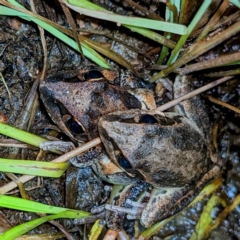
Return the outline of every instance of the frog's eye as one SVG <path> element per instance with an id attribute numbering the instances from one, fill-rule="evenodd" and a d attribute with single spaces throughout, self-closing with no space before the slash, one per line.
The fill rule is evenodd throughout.
<path id="1" fill-rule="evenodd" d="M 144 115 L 142 115 L 139 121 L 139 123 L 144 123 L 153 124 L 158 123 L 158 122 L 155 117 L 151 116 L 153 115 L 146 114 Z"/>
<path id="2" fill-rule="evenodd" d="M 80 125 L 82 124 L 80 124 L 72 118 L 70 118 L 67 122 L 69 129 L 73 134 L 80 134 L 84 133 L 84 130 L 82 126 Z"/>
<path id="3" fill-rule="evenodd" d="M 125 169 L 131 169 L 132 168 L 128 160 L 121 154 L 122 155 L 119 155 L 117 159 L 120 166 Z"/>
<path id="4" fill-rule="evenodd" d="M 96 70 L 91 70 L 87 72 L 83 75 L 84 80 L 86 81 L 90 80 L 94 80 L 95 78 L 95 80 L 100 79 L 105 77 L 103 75 L 100 71 Z"/>

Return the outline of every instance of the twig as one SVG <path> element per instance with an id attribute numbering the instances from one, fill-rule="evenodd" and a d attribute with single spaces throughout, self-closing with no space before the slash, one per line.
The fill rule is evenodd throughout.
<path id="1" fill-rule="evenodd" d="M 202 95 L 205 97 L 210 101 L 214 103 L 229 109 L 236 112 L 236 113 L 240 113 L 240 109 L 227 103 L 213 97 L 209 95 Z"/>
<path id="2" fill-rule="evenodd" d="M 5 80 L 1 72 L 0 73 L 0 78 L 2 81 L 7 91 L 9 96 L 9 100 L 11 101 L 11 94 Z"/>
<path id="3" fill-rule="evenodd" d="M 228 54 L 221 56 L 217 57 L 217 58 L 205 61 L 199 62 L 200 63 L 191 64 L 181 69 L 179 69 L 179 73 L 182 75 L 185 75 L 189 73 L 201 70 L 206 69 L 217 67 L 219 67 L 226 64 L 231 63 L 235 61 L 239 61 L 240 57 L 240 52 L 236 52 L 234 53 Z"/>
<path id="4" fill-rule="evenodd" d="M 68 6 L 66 6 L 66 4 L 61 0 L 59 0 L 59 2 L 66 17 L 72 29 L 72 33 L 74 38 L 78 45 L 79 50 L 83 59 L 85 59 L 82 48 L 80 41 L 80 39 L 78 37 L 77 28 L 71 13 Z"/>
<path id="5" fill-rule="evenodd" d="M 134 11 L 138 10 L 139 11 L 145 16 L 150 18 L 153 19 L 157 20 L 164 21 L 164 19 L 150 10 L 148 10 L 131 0 L 125 0 L 125 2 L 127 2 L 133 10 Z"/>
<path id="6" fill-rule="evenodd" d="M 108 230 L 103 239 L 104 240 L 115 240 L 117 237 L 119 233 L 119 231 L 111 230 L 113 229 L 108 229 Z"/>
<path id="7" fill-rule="evenodd" d="M 213 73 L 205 74 L 202 76 L 209 77 L 221 77 L 228 76 L 239 75 L 240 73 L 240 68 L 235 69 L 226 71 L 213 72 Z"/>
<path id="8" fill-rule="evenodd" d="M 53 160 L 52 162 L 64 162 L 73 157 L 76 156 L 81 153 L 101 143 L 101 142 L 100 138 L 96 138 L 79 147 L 75 149 L 70 152 L 66 153 L 59 157 Z M 13 181 L 1 187 L 0 188 L 0 194 L 4 194 L 18 186 Z M 19 181 L 21 181 L 23 183 L 27 182 L 36 177 L 37 176 L 29 175 L 24 175 L 20 177 L 19 176 Z"/>
<path id="9" fill-rule="evenodd" d="M 46 40 L 44 34 L 44 29 L 38 25 L 38 28 L 40 33 L 41 41 L 43 49 L 44 57 L 42 73 L 41 72 L 40 80 L 43 80 L 45 78 L 47 66 L 47 55 L 48 57 L 47 51 L 47 47 Z M 34 1 L 32 0 L 30 0 L 30 4 L 32 12 L 37 13 L 35 9 Z"/>
<path id="10" fill-rule="evenodd" d="M 37 148 L 31 145 L 23 143 L 19 141 L 11 139 L 1 139 L 0 142 L 0 147 L 11 147 L 24 148 L 33 149 L 37 149 Z"/>
<path id="11" fill-rule="evenodd" d="M 166 68 L 164 69 L 159 73 L 153 76 L 150 80 L 150 82 L 154 82 L 158 79 L 162 77 L 166 76 L 177 68 L 180 67 L 185 64 L 194 59 L 213 48 L 221 43 L 226 40 L 233 36 L 239 32 L 240 32 L 240 26 L 239 22 L 236 22 L 228 28 L 223 31 L 218 35 L 215 35 L 211 40 L 207 39 L 204 39 L 192 45 L 186 49 L 182 57 L 181 57 L 172 64 Z"/>
<path id="12" fill-rule="evenodd" d="M 174 106 L 183 101 L 193 97 L 196 96 L 196 95 L 208 90 L 228 80 L 233 78 L 233 76 L 228 76 L 230 77 L 225 77 L 217 80 L 206 85 L 188 93 L 182 96 L 167 103 L 155 109 L 159 111 L 164 111 Z"/>
<path id="13" fill-rule="evenodd" d="M 216 25 L 216 24 L 219 20 L 225 11 L 228 9 L 229 5 L 229 0 L 224 0 L 218 9 L 215 13 L 214 15 L 207 24 L 204 28 L 200 35 L 197 37 L 196 41 L 198 41 L 205 37 L 209 32 L 214 25 Z"/>

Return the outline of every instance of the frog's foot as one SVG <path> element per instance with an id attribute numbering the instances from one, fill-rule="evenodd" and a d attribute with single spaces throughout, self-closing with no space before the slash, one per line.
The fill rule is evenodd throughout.
<path id="1" fill-rule="evenodd" d="M 190 201 L 202 190 L 205 185 L 216 177 L 220 174 L 220 168 L 217 166 L 215 166 L 207 172 L 195 185 L 187 185 L 183 187 L 178 188 L 174 188 L 168 187 L 170 188 L 153 189 L 150 199 L 143 211 L 141 217 L 141 223 L 146 227 L 152 226 L 156 222 L 166 218 L 178 212 L 189 204 Z"/>
<path id="2" fill-rule="evenodd" d="M 40 142 L 40 146 L 39 146 L 42 150 L 47 151 L 52 150 L 56 150 L 60 151 L 64 153 L 68 152 L 74 149 L 75 147 L 73 143 L 72 142 L 56 141 L 49 141 L 41 143 Z"/>
<path id="3" fill-rule="evenodd" d="M 117 206 L 115 205 L 105 204 L 105 209 L 111 211 L 116 211 L 127 214 L 127 219 L 139 219 L 145 206 L 146 206 L 146 203 L 141 203 L 133 201 L 129 199 L 127 199 L 126 202 L 127 204 L 131 205 L 131 208 Z"/>
<path id="4" fill-rule="evenodd" d="M 125 216 L 130 220 L 135 219 L 139 219 L 145 205 L 138 205 L 138 207 L 126 208 L 128 207 L 122 207 L 115 205 L 107 204 L 105 204 L 91 209 L 91 213 L 94 214 L 105 214 L 105 218 L 108 228 L 113 229 L 111 230 L 116 230 L 118 231 L 122 229 L 124 218 L 125 220 Z"/>
<path id="5" fill-rule="evenodd" d="M 141 203 L 133 201 L 127 198 L 126 203 L 132 207 L 123 207 L 111 204 L 106 204 L 98 206 L 95 207 L 91 209 L 91 213 L 94 214 L 99 214 L 103 212 L 105 212 L 105 210 L 110 211 L 117 212 L 123 214 L 127 214 L 126 218 L 130 220 L 135 219 L 139 219 L 144 208 L 145 208 L 146 204 L 147 203 Z"/>

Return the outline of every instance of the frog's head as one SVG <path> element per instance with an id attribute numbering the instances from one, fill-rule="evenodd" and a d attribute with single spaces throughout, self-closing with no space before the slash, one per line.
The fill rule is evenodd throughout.
<path id="1" fill-rule="evenodd" d="M 79 113 L 83 112 L 85 108 L 85 104 L 87 104 L 87 99 L 85 103 L 79 103 L 78 99 L 78 95 L 82 95 L 81 89 L 84 82 L 79 81 L 78 77 L 66 78 L 61 75 L 55 75 L 44 80 L 40 85 L 40 96 L 49 115 L 53 121 L 71 140 L 75 142 L 79 140 L 86 140 L 86 136 L 87 132 L 90 127 L 91 121 L 89 124 L 85 124 L 86 120 L 79 115 Z"/>
<path id="2" fill-rule="evenodd" d="M 86 141 L 88 138 L 97 137 L 97 129 L 96 125 L 99 117 L 101 116 L 101 112 L 93 106 L 92 100 L 96 94 L 101 94 L 106 85 L 106 77 L 117 78 L 116 71 L 110 70 L 105 70 L 95 66 L 86 66 L 74 71 L 64 71 L 50 76 L 43 81 L 40 85 L 40 95 L 47 111 L 51 118 L 60 129 L 75 142 L 81 140 Z M 90 132 L 92 136 L 88 136 Z"/>
<path id="3" fill-rule="evenodd" d="M 125 110 L 129 108 L 139 108 L 143 105 L 150 108 L 154 104 L 148 104 L 149 101 L 154 102 L 153 94 L 148 90 L 143 90 L 139 92 L 129 91 L 108 83 L 116 80 L 118 76 L 115 70 L 102 69 L 95 66 L 91 66 L 75 71 L 61 72 L 49 77 L 42 82 L 40 86 L 40 94 L 43 102 L 48 113 L 57 126 L 68 136 L 75 142 L 79 140 L 85 141 L 89 139 L 92 139 L 98 136 L 97 123 L 101 116 L 117 110 Z"/>

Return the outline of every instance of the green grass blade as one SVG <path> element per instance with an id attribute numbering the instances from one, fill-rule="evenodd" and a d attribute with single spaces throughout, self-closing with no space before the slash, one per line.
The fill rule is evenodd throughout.
<path id="1" fill-rule="evenodd" d="M 157 42 L 172 49 L 174 48 L 176 44 L 172 41 L 161 35 L 155 32 L 148 29 L 140 28 L 141 27 L 136 27 L 128 25 L 123 25 L 128 28 L 134 32 L 136 32 Z"/>
<path id="2" fill-rule="evenodd" d="M 57 178 L 61 176 L 69 166 L 69 163 L 65 162 L 61 163 L 49 162 L 40 161 L 28 160 L 5 159 L 1 158 L 0 159 L 1 172 L 7 172 L 23 174 L 46 177 L 52 177 Z"/>
<path id="3" fill-rule="evenodd" d="M 185 43 L 187 39 L 195 27 L 198 22 L 199 22 L 203 15 L 206 11 L 210 5 L 211 3 L 211 1 L 207 0 L 205 0 L 200 7 L 195 15 L 193 19 L 189 25 L 187 29 L 188 29 L 187 34 L 182 36 L 181 37 L 178 42 L 173 51 L 172 52 L 167 64 L 168 65 L 172 64 L 177 58 L 182 47 Z"/>
<path id="4" fill-rule="evenodd" d="M 33 201 L 5 195 L 0 195 L 0 207 L 8 208 L 17 210 L 30 212 L 50 214 L 55 214 L 53 215 L 47 216 L 33 220 L 23 224 L 14 227 L 0 235 L 0 239 L 6 239 L 11 240 L 9 239 L 14 239 L 22 235 L 35 228 L 41 224 L 47 221 L 60 218 L 69 218 L 73 219 L 78 218 L 82 218 L 90 216 L 91 214 L 87 212 L 79 210 L 75 210 L 59 207 L 52 206 L 40 203 Z"/>
<path id="5" fill-rule="evenodd" d="M 76 210 L 72 210 L 67 208 L 57 207 L 48 205 L 33 201 L 25 199 L 9 196 L 4 195 L 0 194 L 0 207 L 8 208 L 17 210 L 22 211 L 39 213 L 52 214 L 57 214 L 63 212 L 67 210 L 77 214 L 82 213 L 89 217 L 90 214 L 88 212 Z"/>
<path id="6" fill-rule="evenodd" d="M 214 220 L 211 213 L 213 212 L 215 207 L 217 207 L 221 206 L 222 207 L 226 207 L 226 203 L 221 197 L 214 195 L 213 195 L 207 203 L 204 208 L 198 221 L 196 227 L 195 225 L 195 230 L 189 240 L 202 239 L 204 239 L 204 235 L 206 231 L 206 230 L 211 223 Z"/>
<path id="7" fill-rule="evenodd" d="M 230 0 L 230 4 L 231 3 L 237 7 L 240 8 L 240 1 L 238 0 Z"/>
<path id="8" fill-rule="evenodd" d="M 137 21 L 136 20 L 136 24 L 140 26 L 132 26 L 128 24 L 123 24 L 123 26 L 146 37 L 155 41 L 159 43 L 167 46 L 172 49 L 175 47 L 175 43 L 161 35 L 150 30 L 151 29 L 142 28 L 142 25 Z M 75 6 L 86 9 L 91 10 L 99 11 L 99 13 L 98 15 L 103 12 L 107 13 L 112 14 L 111 12 L 95 4 L 85 0 L 81 1 L 76 0 L 72 0 L 68 2 Z M 180 29 L 178 28 L 174 29 L 177 31 Z M 179 34 L 180 34 L 180 32 L 176 33 Z M 128 19 L 128 18 L 129 17 L 125 18 Z"/>
<path id="9" fill-rule="evenodd" d="M 11 138 L 13 138 L 20 141 L 36 147 L 39 147 L 41 143 L 48 142 L 49 140 L 45 138 L 41 137 L 31 133 L 24 130 L 19 129 L 15 127 L 8 125 L 9 124 L 0 123 L 0 134 L 5 135 Z M 61 151 L 49 149 L 50 152 L 52 152 L 60 154 L 62 153 Z"/>
<path id="10" fill-rule="evenodd" d="M 53 215 L 47 216 L 36 219 L 19 225 L 14 227 L 0 235 L 0 239 L 3 240 L 11 240 L 15 239 L 20 236 L 26 233 L 40 225 L 48 221 L 61 218 L 83 218 L 89 216 L 89 213 L 85 214 L 86 213 L 78 213 L 72 214 L 72 212 L 66 211 L 63 212 L 55 215 Z"/>
<path id="11" fill-rule="evenodd" d="M 9 230 L 8 230 L 1 235 L 0 236 L 0 240 L 13 240 L 32 230 L 33 229 L 46 222 L 49 221 L 56 219 L 58 215 L 50 215 L 52 216 L 47 216 L 43 217 L 30 221 L 26 223 L 21 224 L 12 228 Z"/>
<path id="12" fill-rule="evenodd" d="M 104 224 L 100 223 L 100 220 L 97 220 L 94 224 L 92 228 L 91 229 L 90 235 L 89 236 L 89 240 L 95 240 L 99 239 L 100 236 L 104 227 Z"/>
<path id="13" fill-rule="evenodd" d="M 160 53 L 159 58 L 157 61 L 157 64 L 161 65 L 161 63 L 162 65 L 167 56 L 169 51 L 169 46 L 165 45 L 166 46 L 163 46 Z M 169 22 L 174 22 L 174 13 L 169 9 L 170 8 L 166 6 L 165 15 L 165 19 Z M 165 33 L 166 40 L 167 39 L 171 39 L 172 34 L 170 33 Z M 169 2 L 173 5 L 175 5 L 175 1 L 173 0 L 172 0 Z M 177 8 L 179 8 L 179 7 L 177 4 Z M 180 3 L 176 3 L 178 4 Z"/>
<path id="14" fill-rule="evenodd" d="M 25 131 L 14 127 L 3 123 L 0 123 L 0 134 L 2 134 L 20 141 L 31 145 L 37 147 L 42 143 L 48 141 L 48 140 L 42 137 L 40 137 L 31 133 Z"/>
<path id="15" fill-rule="evenodd" d="M 23 18 L 23 19 L 35 22 L 37 24 L 56 37 L 60 40 L 62 41 L 72 48 L 79 52 L 79 49 L 77 43 L 72 39 L 61 32 L 52 26 L 41 20 L 26 13 L 0 5 L 0 14 L 10 16 L 15 16 Z M 96 51 L 92 49 L 88 46 L 86 44 L 82 43 L 83 54 L 97 64 L 101 66 L 106 68 L 110 68 L 109 64 L 105 61 L 105 59 L 100 56 Z"/>
<path id="16" fill-rule="evenodd" d="M 75 1 L 68 1 L 70 2 L 64 1 L 67 6 L 75 11 L 79 12 L 81 14 L 92 17 L 108 21 L 112 21 L 117 23 L 119 25 L 128 25 L 150 29 L 158 30 L 166 32 L 171 32 L 173 33 L 182 35 L 187 34 L 187 30 L 186 26 L 179 24 L 165 22 L 157 20 L 147 19 L 148 18 L 130 17 L 122 16 L 108 11 L 103 8 L 100 7 L 85 0 L 78 1 L 74 0 Z M 88 8 L 86 8 L 87 5 Z"/>

